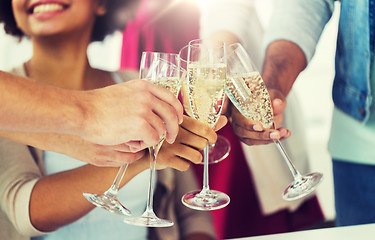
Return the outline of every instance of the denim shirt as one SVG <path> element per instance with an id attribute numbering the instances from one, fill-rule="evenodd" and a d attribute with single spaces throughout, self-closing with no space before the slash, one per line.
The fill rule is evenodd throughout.
<path id="1" fill-rule="evenodd" d="M 333 99 L 336 107 L 358 120 L 366 122 L 370 115 L 370 108 L 372 101 L 370 83 L 371 64 L 373 57 L 373 48 L 374 24 L 373 20 L 374 14 L 373 10 L 374 0 L 364 0 L 358 1 L 342 0 L 341 7 L 338 35 L 336 57 L 335 61 L 336 67 L 336 73 L 333 88 Z"/>
<path id="2" fill-rule="evenodd" d="M 370 115 L 370 108 L 372 101 L 370 86 L 371 63 L 373 58 L 372 53 L 374 33 L 374 0 L 362 0 L 358 1 L 350 0 L 341 0 L 341 6 L 336 55 L 336 73 L 333 88 L 333 99 L 336 107 L 359 121 L 366 122 Z M 334 4 L 334 0 L 286 0 L 282 1 L 275 1 L 274 12 L 270 23 L 270 27 L 265 36 L 265 42 L 266 46 L 273 41 L 282 39 L 291 41 L 300 46 L 306 57 L 307 61 L 310 61 L 314 53 L 317 42 L 325 25 L 329 20 L 332 15 Z"/>

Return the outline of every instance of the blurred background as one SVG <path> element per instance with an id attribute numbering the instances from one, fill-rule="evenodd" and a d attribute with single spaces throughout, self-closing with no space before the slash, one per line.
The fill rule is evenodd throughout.
<path id="1" fill-rule="evenodd" d="M 331 98 L 331 89 L 334 73 L 334 66 L 335 42 L 339 12 L 336 10 L 330 22 L 325 29 L 316 51 L 314 58 L 309 66 L 299 77 L 294 87 L 300 99 L 300 103 L 302 107 L 301 121 L 305 121 L 307 133 L 308 152 L 313 170 L 323 172 L 325 178 L 323 182 L 317 190 L 318 196 L 326 218 L 329 221 L 333 221 L 335 217 L 333 191 L 333 185 L 331 167 L 331 160 L 327 151 L 327 143 L 329 135 L 331 122 L 331 113 L 333 106 Z M 123 54 L 123 36 L 126 35 L 126 28 L 123 32 L 118 32 L 106 38 L 103 43 L 93 43 L 89 49 L 89 56 L 91 64 L 95 67 L 113 71 L 126 67 L 132 67 L 132 63 L 125 63 L 120 59 Z M 0 70 L 5 70 L 22 63 L 32 55 L 31 47 L 27 39 L 20 41 L 5 34 L 0 24 Z M 270 14 L 272 14 L 272 0 L 255 0 L 257 11 L 262 24 L 266 27 Z M 174 7 L 179 4 L 193 5 L 192 9 L 198 9 L 199 5 L 199 0 L 175 0 L 171 6 L 164 9 L 164 15 L 172 15 Z M 136 16 L 136 12 L 132 13 L 123 13 Z M 129 26 L 136 27 L 136 26 L 129 24 Z"/>

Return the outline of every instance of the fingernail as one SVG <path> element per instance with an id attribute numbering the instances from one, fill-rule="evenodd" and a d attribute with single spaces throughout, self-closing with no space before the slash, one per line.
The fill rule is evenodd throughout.
<path id="1" fill-rule="evenodd" d="M 284 138 L 287 134 L 287 130 L 283 129 L 280 131 L 281 136 L 284 136 Z"/>
<path id="2" fill-rule="evenodd" d="M 253 129 L 256 131 L 262 131 L 262 127 L 261 126 L 256 124 L 257 125 L 253 125 Z"/>
<path id="3" fill-rule="evenodd" d="M 270 135 L 270 137 L 271 139 L 275 139 L 276 140 L 280 138 L 280 136 L 278 132 L 272 132 Z"/>
<path id="4" fill-rule="evenodd" d="M 166 139 L 169 144 L 173 144 L 175 141 L 175 139 Z"/>
<path id="5" fill-rule="evenodd" d="M 280 99 L 275 99 L 273 100 L 275 104 L 282 104 L 282 100 Z"/>

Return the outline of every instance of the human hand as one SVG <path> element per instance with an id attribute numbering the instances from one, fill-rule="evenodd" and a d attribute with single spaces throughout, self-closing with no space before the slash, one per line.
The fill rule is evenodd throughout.
<path id="1" fill-rule="evenodd" d="M 112 145 L 104 145 L 94 144 L 74 136 L 65 136 L 69 138 L 69 143 L 70 147 L 64 148 L 63 153 L 81 161 L 86 162 L 92 165 L 100 167 L 118 167 L 123 165 L 132 163 L 142 158 L 145 154 L 147 150 L 141 150 L 137 152 L 132 152 L 128 145 L 124 144 Z"/>
<path id="2" fill-rule="evenodd" d="M 145 154 L 145 150 L 134 153 L 130 151 L 129 146 L 124 144 L 114 145 L 100 145 L 89 142 L 77 136 L 72 135 L 68 135 L 48 133 L 36 133 L 14 132 L 10 132 L 0 131 L 0 137 L 25 144 L 43 150 L 52 151 L 67 155 L 78 160 L 100 167 L 118 167 L 127 163 L 131 163 L 141 158 Z"/>
<path id="3" fill-rule="evenodd" d="M 83 107 L 84 117 L 85 117 L 81 131 L 82 131 L 81 137 L 91 142 L 103 145 L 114 145 L 126 143 L 130 148 L 131 151 L 138 151 L 147 147 L 157 144 L 165 132 L 166 134 L 166 142 L 173 143 L 178 133 L 179 125 L 182 121 L 183 108 L 177 98 L 169 91 L 159 86 L 143 80 L 133 80 L 128 82 L 81 93 L 87 95 L 88 100 Z"/>
<path id="4" fill-rule="evenodd" d="M 251 120 L 245 117 L 233 106 L 232 106 L 230 119 L 234 132 L 239 138 L 243 142 L 248 145 L 254 145 L 267 144 L 279 139 L 279 140 L 283 140 L 289 137 L 291 134 L 289 130 L 282 127 L 279 128 L 283 120 L 283 112 L 286 107 L 286 101 L 284 97 L 281 92 L 273 89 L 269 89 L 269 93 L 272 100 L 272 103 L 274 118 L 275 129 L 265 129 L 260 122 Z"/>
<path id="5" fill-rule="evenodd" d="M 182 124 L 180 126 L 180 130 L 175 142 L 171 144 L 165 142 L 162 146 L 157 158 L 156 167 L 158 169 L 162 169 L 167 167 L 171 167 L 181 171 L 186 171 L 189 167 L 191 163 L 197 164 L 202 161 L 202 156 L 200 152 L 207 144 L 211 144 L 215 143 L 217 139 L 217 135 L 215 131 L 207 125 L 200 122 L 188 116 L 184 116 Z M 218 122 L 216 129 L 217 130 L 224 126 L 227 121 L 225 117 L 221 116 Z"/>

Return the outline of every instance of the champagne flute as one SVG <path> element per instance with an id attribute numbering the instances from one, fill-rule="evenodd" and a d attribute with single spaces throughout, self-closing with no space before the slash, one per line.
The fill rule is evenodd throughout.
<path id="1" fill-rule="evenodd" d="M 198 120 L 212 127 L 216 124 L 221 112 L 225 97 L 226 60 L 225 53 L 225 44 L 222 42 L 211 41 L 198 39 L 189 43 L 187 66 L 188 82 L 187 84 L 188 98 L 193 117 Z M 208 144 L 204 149 L 204 161 L 203 188 L 200 190 L 196 190 L 185 194 L 182 198 L 183 204 L 190 208 L 198 210 L 214 210 L 222 208 L 228 205 L 230 201 L 229 196 L 224 193 L 214 190 L 210 190 L 209 185 L 208 169 L 209 149 Z"/>
<path id="2" fill-rule="evenodd" d="M 140 67 L 140 78 L 152 82 L 165 88 L 172 92 L 176 97 L 179 94 L 180 88 L 179 76 L 180 72 L 178 68 L 178 55 L 170 53 L 150 52 L 143 52 L 142 55 Z M 168 227 L 173 225 L 173 222 L 165 219 L 161 219 L 157 217 L 153 210 L 153 199 L 156 158 L 163 143 L 165 138 L 165 133 L 159 143 L 149 148 L 150 158 L 150 179 L 147 202 L 146 209 L 142 215 L 138 217 L 124 219 L 124 222 L 134 225 L 153 227 Z"/>
<path id="3" fill-rule="evenodd" d="M 209 164 L 216 163 L 220 162 L 228 156 L 230 152 L 231 146 L 229 140 L 221 135 L 217 135 L 217 141 L 213 144 L 209 145 Z M 188 78 L 186 74 L 181 77 L 181 93 L 182 103 L 184 107 L 185 111 L 188 116 L 193 117 L 192 110 L 190 106 L 188 94 Z M 187 70 L 187 64 L 189 45 L 185 45 L 179 52 L 180 61 L 179 61 L 181 69 Z M 204 155 L 203 151 L 202 152 Z"/>
<path id="4" fill-rule="evenodd" d="M 123 215 L 130 216 L 131 215 L 131 211 L 121 204 L 117 197 L 118 189 L 119 191 L 119 186 L 125 173 L 128 166 L 128 164 L 124 164 L 126 165 L 121 166 L 117 174 L 113 183 L 109 189 L 105 192 L 103 194 L 83 193 L 83 196 L 90 202 L 96 206 L 104 209 L 112 213 L 115 213 Z"/>
<path id="5" fill-rule="evenodd" d="M 238 43 L 229 45 L 228 63 L 228 73 L 226 93 L 237 109 L 247 118 L 258 121 L 267 129 L 276 127 L 273 120 L 273 111 L 269 94 L 261 76 L 255 67 L 245 49 Z M 322 173 L 317 172 L 311 173 L 305 176 L 301 175 L 294 165 L 284 148 L 279 140 L 273 140 L 287 164 L 295 180 L 286 188 L 282 194 L 282 197 L 286 200 L 295 200 L 303 197 L 314 191 L 321 182 L 323 176 Z"/>

